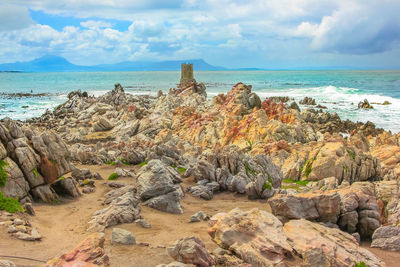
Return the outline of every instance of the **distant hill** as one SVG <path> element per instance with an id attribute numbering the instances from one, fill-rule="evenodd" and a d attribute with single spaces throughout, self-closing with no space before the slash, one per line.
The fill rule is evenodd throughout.
<path id="1" fill-rule="evenodd" d="M 202 59 L 179 60 L 173 61 L 160 61 L 156 62 L 146 61 L 130 61 L 113 64 L 106 64 L 91 66 L 85 66 L 75 65 L 66 60 L 65 58 L 51 55 L 47 55 L 28 62 L 20 62 L 0 64 L 0 71 L 17 72 L 63 72 L 74 71 L 78 72 L 89 71 L 167 71 L 180 70 L 181 66 L 181 63 L 192 63 L 194 66 L 194 70 L 225 70 L 226 68 L 210 65 Z"/>

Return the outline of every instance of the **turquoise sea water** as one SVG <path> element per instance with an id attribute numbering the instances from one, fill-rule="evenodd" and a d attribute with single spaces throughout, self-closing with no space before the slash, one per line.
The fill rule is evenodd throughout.
<path id="1" fill-rule="evenodd" d="M 331 112 L 336 112 L 343 118 L 365 122 L 369 120 L 381 127 L 396 132 L 400 131 L 400 71 L 344 71 L 199 71 L 195 72 L 195 79 L 205 83 L 209 97 L 228 92 L 235 83 L 240 82 L 253 85 L 253 89 L 263 99 L 270 96 L 287 96 L 292 97 L 298 101 L 306 95 L 315 98 L 319 104 L 327 106 Z M 180 78 L 180 72 L 176 71 L 166 72 L 138 72 L 56 73 L 0 73 L 0 92 L 7 93 L 31 92 L 36 93 L 50 93 L 49 97 L 10 99 L 4 96 L 0 96 L 0 118 L 8 117 L 21 120 L 41 115 L 47 108 L 51 109 L 66 100 L 66 94 L 72 90 L 81 89 L 97 96 L 113 89 L 115 83 L 120 83 L 125 87 L 126 91 L 135 94 L 156 94 L 158 90 L 168 91 L 170 87 L 175 87 Z M 382 103 L 387 100 L 393 104 L 388 106 L 374 105 L 375 110 L 357 110 L 357 103 L 365 99 L 374 102 Z"/>

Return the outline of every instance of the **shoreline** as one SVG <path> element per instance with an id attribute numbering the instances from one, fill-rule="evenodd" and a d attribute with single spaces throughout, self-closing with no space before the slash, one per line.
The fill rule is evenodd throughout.
<path id="1" fill-rule="evenodd" d="M 1 190 L 6 197 L 16 198 L 33 216 L 17 213 L 13 215 L 0 214 L 0 235 L 5 242 L 3 250 L 15 254 L 23 245 L 28 257 L 36 256 L 45 262 L 64 264 L 60 255 L 73 249 L 81 240 L 95 238 L 99 257 L 90 262 L 102 266 L 124 266 L 133 258 L 142 265 L 155 266 L 176 260 L 190 264 L 201 258 L 209 266 L 244 264 L 263 265 L 282 263 L 292 266 L 310 263 L 309 252 L 303 248 L 309 245 L 329 261 L 350 264 L 362 260 L 369 266 L 383 266 L 382 261 L 366 249 L 366 244 L 359 245 L 359 240 L 371 239 L 375 247 L 387 248 L 396 244 L 385 244 L 391 240 L 373 233 L 386 231 L 400 221 L 397 180 L 400 175 L 400 134 L 392 134 L 369 123 L 354 123 L 322 109 L 299 108 L 297 103 L 285 98 L 268 98 L 263 100 L 246 84 L 238 83 L 227 93 L 208 99 L 205 85 L 192 80 L 168 93 L 159 92 L 157 97 L 127 94 L 119 83 L 114 89 L 99 97 L 91 97 L 83 91 L 69 92 L 67 101 L 38 118 L 25 121 L 0 120 L 0 153 L 7 179 Z M 118 227 L 134 235 L 135 245 L 116 245 L 113 240 Z M 186 242 L 198 248 L 195 258 L 176 256 L 173 251 Z M 316 107 L 319 102 L 311 98 L 303 98 L 303 105 Z M 378 254 L 391 266 L 392 253 L 385 253 L 379 250 Z M 328 244 L 331 249 L 322 253 L 321 244 Z M 77 263 L 81 256 L 73 256 L 71 261 Z M 363 101 L 360 106 L 369 107 Z"/>

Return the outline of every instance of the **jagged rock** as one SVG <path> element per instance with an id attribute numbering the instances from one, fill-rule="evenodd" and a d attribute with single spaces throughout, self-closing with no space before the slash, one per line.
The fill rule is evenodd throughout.
<path id="1" fill-rule="evenodd" d="M 194 214 L 190 217 L 189 222 L 199 222 L 203 220 L 204 221 L 205 221 L 209 220 L 210 216 L 202 211 L 200 211 Z"/>
<path id="2" fill-rule="evenodd" d="M 83 180 L 91 178 L 93 176 L 90 170 L 88 169 L 80 169 L 76 168 L 72 171 L 71 176 L 78 180 Z"/>
<path id="3" fill-rule="evenodd" d="M 143 227 L 144 228 L 152 228 L 152 227 L 148 222 L 143 219 L 139 219 L 134 222 L 136 223 Z"/>
<path id="4" fill-rule="evenodd" d="M 372 104 L 371 106 L 368 100 L 366 99 L 363 101 L 358 103 L 358 108 L 361 109 L 373 109 L 373 108 Z"/>
<path id="5" fill-rule="evenodd" d="M 136 176 L 133 171 L 132 171 L 125 169 L 120 168 L 116 168 L 114 172 L 118 174 L 118 176 L 125 177 L 136 177 Z"/>
<path id="6" fill-rule="evenodd" d="M 301 255 L 305 264 L 314 263 L 318 265 L 306 265 L 309 266 L 353 266 L 354 262 L 364 261 L 367 266 L 376 267 L 385 265 L 380 259 L 366 249 L 361 248 L 355 238 L 349 234 L 334 228 L 330 228 L 317 223 L 302 219 L 300 220 L 292 220 L 285 224 L 283 229 L 288 241 L 295 251 Z"/>
<path id="7" fill-rule="evenodd" d="M 113 228 L 112 232 L 111 243 L 114 244 L 118 244 L 131 245 L 136 244 L 136 240 L 132 233 L 126 230 L 119 228 Z"/>
<path id="8" fill-rule="evenodd" d="M 193 264 L 197 266 L 206 267 L 212 266 L 214 264 L 214 260 L 206 249 L 204 244 L 199 238 L 192 236 L 194 237 L 189 237 L 183 238 L 179 240 L 174 244 L 170 246 L 169 245 L 167 249 L 169 255 L 176 260 L 188 264 Z"/>
<path id="9" fill-rule="evenodd" d="M 29 185 L 25 179 L 23 174 L 16 163 L 11 159 L 7 157 L 3 159 L 5 163 L 3 168 L 7 175 L 5 186 L 0 186 L 0 190 L 6 197 L 10 197 L 19 199 L 19 200 L 29 195 L 29 189 L 30 191 Z"/>
<path id="10" fill-rule="evenodd" d="M 400 227 L 397 225 L 390 225 L 386 226 L 382 226 L 376 229 L 372 236 L 372 240 L 371 247 L 375 247 L 387 250 L 398 251 L 400 251 Z"/>
<path id="11" fill-rule="evenodd" d="M 181 214 L 183 213 L 183 209 L 180 203 L 180 198 L 181 200 L 182 196 L 178 191 L 173 191 L 166 194 L 157 196 L 149 199 L 147 201 L 143 202 L 143 205 L 146 205 L 158 210 L 174 214 Z"/>
<path id="12" fill-rule="evenodd" d="M 35 199 L 41 200 L 48 203 L 51 203 L 58 200 L 58 196 L 54 190 L 48 185 L 41 185 L 43 186 L 38 186 L 34 188 L 31 190 L 32 194 Z"/>
<path id="13" fill-rule="evenodd" d="M 212 226 L 208 231 L 213 241 L 223 248 L 229 250 L 246 262 L 254 266 L 271 266 L 282 262 L 292 251 L 282 227 L 282 223 L 273 215 L 265 211 L 254 209 L 247 211 L 243 211 L 237 208 L 225 214 L 218 215 L 216 219 L 211 218 Z"/>
<path id="14" fill-rule="evenodd" d="M 58 195 L 67 195 L 71 196 L 75 198 L 80 196 L 81 195 L 76 185 L 77 185 L 76 181 L 72 178 L 71 178 L 68 177 L 63 179 L 61 178 L 55 183 L 51 186 Z"/>
<path id="15" fill-rule="evenodd" d="M 50 260 L 44 265 L 47 267 L 55 267 L 78 266 L 97 266 L 106 267 L 110 266 L 109 261 L 109 257 L 105 254 L 104 245 L 105 239 L 104 234 L 100 233 L 96 233 L 89 236 L 83 241 L 73 250 L 58 257 Z"/>
<path id="16" fill-rule="evenodd" d="M 135 188 L 128 186 L 125 188 L 115 189 L 116 193 L 112 194 L 108 193 L 108 199 L 114 197 L 110 203 L 108 207 L 97 211 L 93 214 L 92 219 L 89 223 L 89 231 L 104 231 L 107 227 L 123 223 L 131 223 L 140 218 L 140 214 L 141 210 L 139 205 L 139 200 L 136 196 L 135 192 Z"/>
<path id="17" fill-rule="evenodd" d="M 310 97 L 304 97 L 303 99 L 299 101 L 300 104 L 305 105 L 316 105 L 316 103 L 315 99 L 314 99 Z"/>
<path id="18" fill-rule="evenodd" d="M 316 220 L 324 222 L 336 223 L 340 213 L 340 206 L 341 200 L 339 194 L 335 192 L 329 192 L 325 193 L 288 195 L 279 195 L 268 200 L 270 206 L 274 215 L 284 218 L 283 220 L 286 221 L 290 219 L 300 219 L 302 218 L 310 220 Z"/>
<path id="19" fill-rule="evenodd" d="M 104 118 L 100 118 L 95 124 L 94 122 L 93 129 L 94 131 L 98 132 L 111 130 L 113 127 L 113 126 L 108 120 Z"/>

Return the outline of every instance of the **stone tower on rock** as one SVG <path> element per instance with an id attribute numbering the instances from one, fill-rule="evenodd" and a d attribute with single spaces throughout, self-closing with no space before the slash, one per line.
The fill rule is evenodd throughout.
<path id="1" fill-rule="evenodd" d="M 194 80 L 193 65 L 194 64 L 182 64 L 181 67 L 181 77 L 179 87 L 184 87 L 188 81 Z"/>

